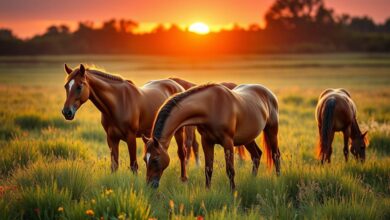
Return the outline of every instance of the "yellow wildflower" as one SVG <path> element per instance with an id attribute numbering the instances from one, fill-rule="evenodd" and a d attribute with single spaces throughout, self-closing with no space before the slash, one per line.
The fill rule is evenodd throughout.
<path id="1" fill-rule="evenodd" d="M 96 202 L 95 198 L 94 200 L 93 198 L 91 201 L 92 204 L 95 204 Z"/>
<path id="2" fill-rule="evenodd" d="M 170 200 L 169 203 L 170 208 L 173 209 L 174 209 L 174 201 L 172 200 Z"/>
<path id="3" fill-rule="evenodd" d="M 59 207 L 58 210 L 58 212 L 63 212 L 64 210 L 64 208 L 63 207 Z"/>
<path id="4" fill-rule="evenodd" d="M 118 220 L 125 220 L 126 218 L 126 214 L 124 213 L 120 213 L 118 217 Z"/>
<path id="5" fill-rule="evenodd" d="M 94 215 L 94 211 L 90 209 L 88 211 L 87 209 L 85 213 L 89 216 L 93 216 Z"/>
<path id="6" fill-rule="evenodd" d="M 106 195 L 108 196 L 113 193 L 113 190 L 111 189 L 107 189 L 105 192 Z"/>

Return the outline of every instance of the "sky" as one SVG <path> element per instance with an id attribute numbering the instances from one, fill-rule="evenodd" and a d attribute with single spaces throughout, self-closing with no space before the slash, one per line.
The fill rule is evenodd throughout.
<path id="1" fill-rule="evenodd" d="M 194 1 L 182 0 L 0 0 L 0 28 L 11 28 L 17 37 L 27 38 L 37 34 L 44 33 L 47 27 L 51 25 L 67 24 L 72 29 L 77 28 L 78 21 L 93 21 L 97 24 L 112 18 L 124 18 L 133 20 L 141 23 L 141 29 L 146 31 L 151 29 L 157 23 L 173 23 L 183 26 L 188 26 L 193 23 L 199 21 L 206 23 L 213 29 L 224 27 L 236 23 L 244 26 L 253 23 L 258 23 L 264 25 L 263 17 L 267 10 L 275 0 L 198 0 Z M 335 9 L 336 14 L 347 13 L 351 15 L 358 16 L 367 15 L 371 17 L 377 22 L 383 22 L 390 17 L 390 0 L 325 0 L 325 6 Z"/>

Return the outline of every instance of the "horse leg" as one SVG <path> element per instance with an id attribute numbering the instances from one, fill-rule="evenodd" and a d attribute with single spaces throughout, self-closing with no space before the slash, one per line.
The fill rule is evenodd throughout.
<path id="1" fill-rule="evenodd" d="M 326 143 L 327 145 L 327 152 L 325 157 L 325 161 L 329 163 L 331 163 L 331 159 L 329 158 L 331 158 L 332 150 L 332 143 L 334 138 L 335 132 L 332 131 L 329 137 L 328 143 Z"/>
<path id="2" fill-rule="evenodd" d="M 277 120 L 275 123 L 271 123 L 266 126 L 263 132 L 264 132 L 265 138 L 268 143 L 265 143 L 269 145 L 271 151 L 271 155 L 274 165 L 275 165 L 276 173 L 279 177 L 280 173 L 280 152 L 278 146 L 278 141 L 277 137 L 278 133 L 278 125 Z"/>
<path id="3" fill-rule="evenodd" d="M 110 149 L 111 157 L 111 171 L 113 172 L 117 171 L 119 164 L 118 160 L 119 154 L 118 143 L 119 145 L 119 139 L 111 136 L 107 135 L 107 142 Z"/>
<path id="4" fill-rule="evenodd" d="M 185 134 L 185 139 L 186 157 L 186 162 L 187 166 L 189 161 L 190 161 L 191 153 L 191 149 L 193 141 L 194 136 L 193 135 L 193 131 L 194 127 L 190 126 L 185 126 L 184 130 Z"/>
<path id="5" fill-rule="evenodd" d="M 177 143 L 178 149 L 178 151 L 177 152 L 180 160 L 181 168 L 181 180 L 184 182 L 188 180 L 186 170 L 186 149 L 184 146 L 184 140 L 183 138 L 184 134 L 184 130 L 185 129 L 181 128 L 175 133 L 175 139 Z"/>
<path id="6" fill-rule="evenodd" d="M 129 134 L 127 140 L 128 150 L 130 158 L 130 167 L 133 173 L 136 174 L 138 170 L 137 158 L 136 151 L 137 146 L 136 145 L 136 138 L 134 134 Z"/>
<path id="7" fill-rule="evenodd" d="M 234 179 L 235 175 L 234 164 L 234 147 L 233 140 L 229 139 L 230 140 L 225 140 L 223 144 L 225 157 L 226 166 L 226 170 L 228 177 L 230 181 L 230 186 L 232 190 L 235 190 L 235 184 Z"/>
<path id="8" fill-rule="evenodd" d="M 193 138 L 192 147 L 194 154 L 196 162 L 196 165 L 199 166 L 200 166 L 199 151 L 199 145 L 196 139 L 195 129 L 194 127 L 193 134 Z"/>
<path id="9" fill-rule="evenodd" d="M 344 142 L 344 146 L 343 150 L 346 163 L 348 160 L 349 148 L 348 150 L 349 144 L 350 132 L 350 128 L 345 129 L 343 132 Z"/>
<path id="10" fill-rule="evenodd" d="M 252 172 L 253 176 L 256 176 L 258 172 L 258 168 L 259 166 L 262 153 L 260 149 L 256 143 L 254 142 L 256 141 L 253 141 L 245 145 L 246 148 L 249 152 L 250 153 L 253 164 Z"/>
<path id="11" fill-rule="evenodd" d="M 214 143 L 205 139 L 202 135 L 201 140 L 202 146 L 204 154 L 205 160 L 205 168 L 206 186 L 208 188 L 210 188 L 211 184 L 211 180 L 213 171 L 214 151 Z"/>

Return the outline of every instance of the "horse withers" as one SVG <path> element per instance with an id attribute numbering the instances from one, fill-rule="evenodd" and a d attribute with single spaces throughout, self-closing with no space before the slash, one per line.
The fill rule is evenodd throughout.
<path id="1" fill-rule="evenodd" d="M 274 94 L 266 88 L 260 85 L 241 85 L 232 90 L 224 86 L 217 84 L 208 84 L 206 85 L 198 86 L 176 95 L 166 101 L 157 114 L 152 131 L 152 137 L 147 140 L 147 146 L 145 154 L 145 159 L 147 166 L 147 181 L 152 187 L 157 188 L 163 172 L 169 165 L 169 156 L 167 150 L 171 139 L 173 135 L 177 130 L 189 125 L 196 126 L 201 135 L 201 140 L 205 158 L 206 187 L 210 187 L 213 170 L 214 154 L 214 145 L 219 144 L 224 148 L 224 152 L 226 164 L 226 171 L 230 181 L 230 185 L 231 189 L 235 189 L 234 175 L 235 177 L 233 148 L 236 146 L 244 145 L 251 155 L 253 164 L 252 174 L 256 176 L 262 153 L 259 147 L 255 142 L 255 138 L 263 131 L 265 148 L 269 165 L 275 164 L 276 171 L 279 176 L 280 170 L 280 155 L 277 136 L 278 132 L 278 103 Z"/>
<path id="2" fill-rule="evenodd" d="M 182 87 L 174 81 L 169 79 L 152 81 L 139 88 L 130 81 L 126 80 L 121 77 L 90 68 L 86 68 L 81 64 L 79 68 L 71 69 L 65 63 L 65 70 L 67 75 L 65 87 L 66 93 L 66 100 L 62 112 L 64 116 L 67 120 L 72 120 L 80 106 L 90 99 L 101 113 L 101 122 L 107 136 L 107 142 L 111 152 L 111 170 L 115 172 L 118 168 L 118 145 L 120 140 L 127 142 L 130 158 L 130 167 L 133 172 L 137 172 L 138 168 L 136 153 L 136 138 L 142 135 L 150 135 L 155 116 L 159 109 L 166 99 L 174 94 L 185 91 Z M 178 152 L 181 163 L 182 171 L 182 179 L 186 179 L 185 160 L 185 150 L 183 142 L 183 131 L 180 129 L 175 131 L 174 135 L 179 148 Z"/>
<path id="3" fill-rule="evenodd" d="M 358 125 L 356 117 L 357 110 L 355 104 L 351 98 L 350 93 L 344 89 L 327 89 L 320 94 L 316 110 L 316 120 L 318 125 L 319 135 L 319 143 L 318 147 L 319 155 L 322 165 L 325 161 L 330 163 L 331 159 L 330 159 L 332 152 L 332 144 L 335 132 L 342 131 L 344 138 L 344 147 L 343 149 L 345 161 L 348 161 L 349 147 L 349 141 L 351 141 L 351 151 L 355 158 L 363 162 L 365 159 L 365 151 L 367 143 L 366 132 L 362 133 Z"/>

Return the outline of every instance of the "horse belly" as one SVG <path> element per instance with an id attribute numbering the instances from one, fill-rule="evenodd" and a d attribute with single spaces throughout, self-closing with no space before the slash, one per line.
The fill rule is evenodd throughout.
<path id="1" fill-rule="evenodd" d="M 260 123 L 262 122 L 257 123 L 253 123 L 253 122 L 245 126 L 242 125 L 238 127 L 234 136 L 234 141 L 235 145 L 240 145 L 249 143 L 251 141 L 256 139 L 265 127 L 265 123 Z"/>

